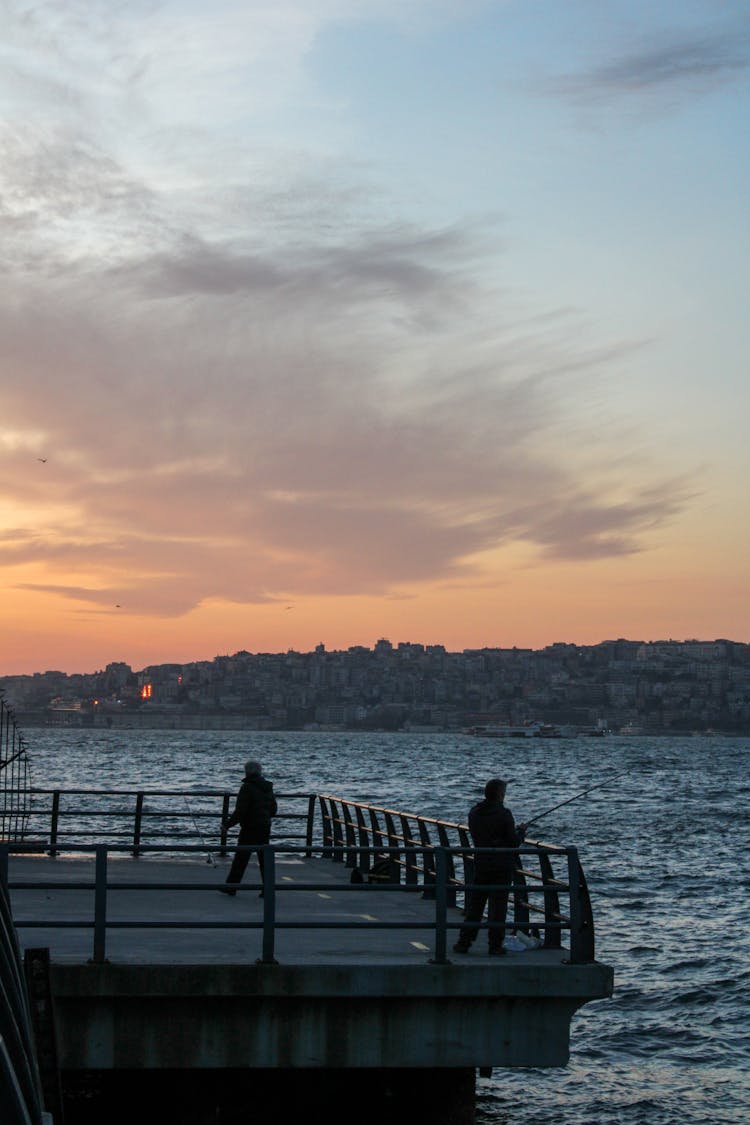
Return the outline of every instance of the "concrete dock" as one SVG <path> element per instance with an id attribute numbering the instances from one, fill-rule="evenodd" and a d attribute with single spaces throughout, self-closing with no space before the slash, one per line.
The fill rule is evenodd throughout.
<path id="1" fill-rule="evenodd" d="M 192 1124 L 248 1122 L 247 1098 L 282 1096 L 289 1116 L 274 1114 L 275 1125 L 308 1119 L 311 1106 L 327 1107 L 333 1097 L 358 1099 L 357 1120 L 401 1120 L 392 1110 L 397 1103 L 406 1122 L 417 1108 L 438 1125 L 469 1125 L 474 1119 L 474 1076 L 495 1067 L 559 1067 L 568 1061 L 571 1017 L 583 1003 L 612 995 L 613 969 L 597 962 L 569 964 L 567 948 L 542 948 L 490 958 L 484 931 L 466 957 L 450 951 L 463 915 L 459 909 L 448 907 L 447 960 L 436 963 L 436 901 L 402 885 L 354 884 L 345 864 L 278 851 L 275 861 L 273 960 L 263 960 L 264 916 L 269 900 L 259 898 L 260 882 L 255 859 L 235 897 L 220 894 L 230 859 L 109 855 L 106 864 L 106 933 L 95 958 L 95 861 L 87 855 L 18 854 L 9 856 L 10 897 L 21 950 L 47 949 L 58 1065 L 65 1094 L 66 1125 L 98 1124 L 105 1106 L 107 1120 Z M 173 1103 L 172 1117 L 159 1116 L 153 1106 L 166 1097 Z"/>

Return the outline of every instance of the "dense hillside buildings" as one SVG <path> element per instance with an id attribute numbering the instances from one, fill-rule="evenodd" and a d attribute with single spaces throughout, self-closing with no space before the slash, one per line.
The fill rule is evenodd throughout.
<path id="1" fill-rule="evenodd" d="M 638 730 L 648 733 L 711 730 L 750 734 L 750 645 L 727 640 L 642 642 L 620 639 L 591 646 L 557 643 L 540 650 L 491 648 L 448 652 L 442 645 L 394 644 L 381 638 L 372 649 L 362 646 L 330 652 L 321 643 L 313 652 L 255 653 L 244 651 L 202 662 L 154 665 L 135 672 L 125 663 L 112 663 L 97 673 L 70 675 L 56 671 L 0 678 L 0 686 L 22 722 L 76 725 L 237 726 L 259 729 L 459 729 L 484 724 L 521 724 L 532 720 L 584 729 Z"/>

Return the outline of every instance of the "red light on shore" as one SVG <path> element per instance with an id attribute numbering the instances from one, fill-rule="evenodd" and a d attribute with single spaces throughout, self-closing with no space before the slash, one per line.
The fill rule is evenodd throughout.
<path id="1" fill-rule="evenodd" d="M 153 684 L 149 683 L 143 685 L 142 689 L 140 694 L 142 699 L 151 699 L 153 694 Z"/>

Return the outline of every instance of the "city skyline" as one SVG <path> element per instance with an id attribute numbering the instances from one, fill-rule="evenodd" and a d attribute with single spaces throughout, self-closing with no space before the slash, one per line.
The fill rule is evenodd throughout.
<path id="1" fill-rule="evenodd" d="M 0 677 L 4 703 L 9 703 L 24 725 L 199 725 L 243 724 L 249 729 L 314 729 L 321 724 L 336 729 L 431 729 L 480 731 L 484 723 L 509 723 L 519 727 L 518 736 L 545 737 L 566 733 L 601 734 L 613 728 L 626 733 L 662 733 L 700 730 L 742 734 L 750 733 L 750 646 L 730 641 L 646 642 L 621 638 L 590 647 L 559 643 L 540 650 L 516 648 L 448 651 L 443 647 L 380 639 L 373 646 L 329 651 L 322 645 L 310 652 L 225 654 L 208 661 L 154 665 L 136 671 L 124 662 L 112 662 L 94 673 L 72 675 L 53 670 L 26 676 Z"/>
<path id="2" fill-rule="evenodd" d="M 0 322 L 0 579 L 4 613 L 0 674 L 203 660 L 224 652 L 344 649 L 392 635 L 450 649 L 599 643 L 611 637 L 750 640 L 747 339 L 750 17 L 744 4 L 681 3 L 485 0 L 307 0 L 109 5 L 8 2 L 0 54 L 0 218 L 5 256 Z"/>

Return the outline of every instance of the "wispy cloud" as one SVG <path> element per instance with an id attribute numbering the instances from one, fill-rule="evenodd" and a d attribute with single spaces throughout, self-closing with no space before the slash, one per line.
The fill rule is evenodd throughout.
<path id="1" fill-rule="evenodd" d="M 650 41 L 635 45 L 628 51 L 621 51 L 581 72 L 563 77 L 554 84 L 555 91 L 577 101 L 609 100 L 637 95 L 659 97 L 693 93 L 714 89 L 740 78 L 750 67 L 750 36 L 746 28 L 735 32 L 676 33 L 670 36 L 663 32 L 656 32 Z"/>

